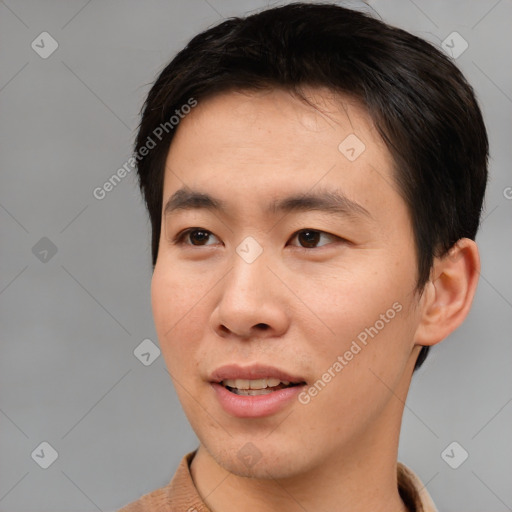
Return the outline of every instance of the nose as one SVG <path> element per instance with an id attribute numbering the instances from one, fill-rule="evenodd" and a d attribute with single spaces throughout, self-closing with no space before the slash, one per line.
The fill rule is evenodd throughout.
<path id="1" fill-rule="evenodd" d="M 226 338 L 230 337 L 248 339 L 280 336 L 287 330 L 289 323 L 289 311 L 287 307 L 286 288 L 271 269 L 272 264 L 263 252 L 255 261 L 248 263 L 236 253 L 233 254 L 232 268 L 221 282 L 220 297 L 211 317 L 212 327 L 219 336 Z"/>

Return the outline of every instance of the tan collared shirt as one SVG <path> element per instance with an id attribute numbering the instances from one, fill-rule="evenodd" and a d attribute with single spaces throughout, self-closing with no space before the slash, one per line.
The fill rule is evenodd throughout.
<path id="1" fill-rule="evenodd" d="M 192 451 L 183 457 L 170 483 L 163 487 L 146 494 L 136 501 L 122 508 L 117 512 L 211 512 L 199 495 L 191 477 L 190 464 L 196 452 Z M 413 471 L 398 461 L 397 466 L 397 475 L 399 492 L 402 499 L 411 512 L 438 512 L 426 489 Z"/>

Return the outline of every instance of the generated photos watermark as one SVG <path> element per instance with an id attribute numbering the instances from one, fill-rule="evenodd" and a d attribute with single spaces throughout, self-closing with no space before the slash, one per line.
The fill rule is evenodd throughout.
<path id="1" fill-rule="evenodd" d="M 374 324 L 362 330 L 352 342 L 349 349 L 345 351 L 342 355 L 338 355 L 336 359 L 326 371 L 313 385 L 299 393 L 298 400 L 301 404 L 306 405 L 324 389 L 331 380 L 337 376 L 354 358 L 358 354 L 366 347 L 370 339 L 374 339 L 395 317 L 397 313 L 401 312 L 403 308 L 401 303 L 395 302 L 385 313 L 381 314 Z"/>
<path id="2" fill-rule="evenodd" d="M 102 200 L 130 173 L 135 169 L 136 163 L 143 159 L 153 149 L 157 146 L 158 142 L 162 141 L 164 134 L 168 134 L 178 126 L 179 122 L 198 104 L 197 100 L 192 97 L 187 100 L 187 103 L 183 104 L 179 109 L 175 109 L 175 114 L 170 117 L 168 121 L 162 123 L 153 130 L 152 135 L 148 136 L 145 142 L 134 155 L 129 158 L 102 186 L 94 188 L 93 195 L 97 200 Z"/>

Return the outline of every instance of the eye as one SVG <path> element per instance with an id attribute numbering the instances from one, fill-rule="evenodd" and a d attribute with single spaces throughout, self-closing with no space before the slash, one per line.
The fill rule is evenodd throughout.
<path id="1" fill-rule="evenodd" d="M 173 242 L 178 245 L 190 245 L 199 246 L 212 245 L 207 243 L 210 237 L 214 236 L 210 231 L 200 228 L 190 228 L 177 235 Z M 192 243 L 188 242 L 192 241 Z"/>
<path id="2" fill-rule="evenodd" d="M 208 244 L 208 242 L 212 236 L 216 238 L 209 230 L 198 228 L 189 228 L 178 234 L 173 241 L 175 244 L 180 245 L 205 246 L 214 244 Z M 291 240 L 293 240 L 297 238 L 303 249 L 313 249 L 328 244 L 328 242 L 319 246 L 318 245 L 322 237 L 336 241 L 336 240 L 340 241 L 344 240 L 339 237 L 322 231 L 310 229 L 303 229 L 294 234 Z"/>
<path id="3" fill-rule="evenodd" d="M 301 247 L 307 249 L 316 248 L 317 245 L 322 236 L 323 236 L 332 240 L 342 240 L 341 238 L 321 231 L 310 229 L 305 229 L 296 233 L 292 238 L 292 240 L 296 238 L 298 239 L 300 244 L 305 244 Z M 322 245 L 327 245 L 326 243 Z"/>

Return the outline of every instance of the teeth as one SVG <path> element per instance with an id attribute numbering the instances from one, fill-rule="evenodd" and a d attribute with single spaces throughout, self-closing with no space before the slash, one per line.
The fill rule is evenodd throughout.
<path id="1" fill-rule="evenodd" d="M 284 385 L 288 385 L 291 383 L 288 381 L 282 381 L 276 378 L 270 378 L 266 379 L 249 380 L 245 379 L 226 379 L 222 381 L 223 386 L 228 386 L 232 388 L 236 388 L 240 390 L 260 390 L 264 389 L 268 387 L 275 387 L 281 383 Z"/>
<path id="2" fill-rule="evenodd" d="M 269 389 L 245 389 L 247 390 L 241 389 L 233 389 L 233 392 L 238 395 L 252 396 L 269 394 L 273 392 Z"/>

